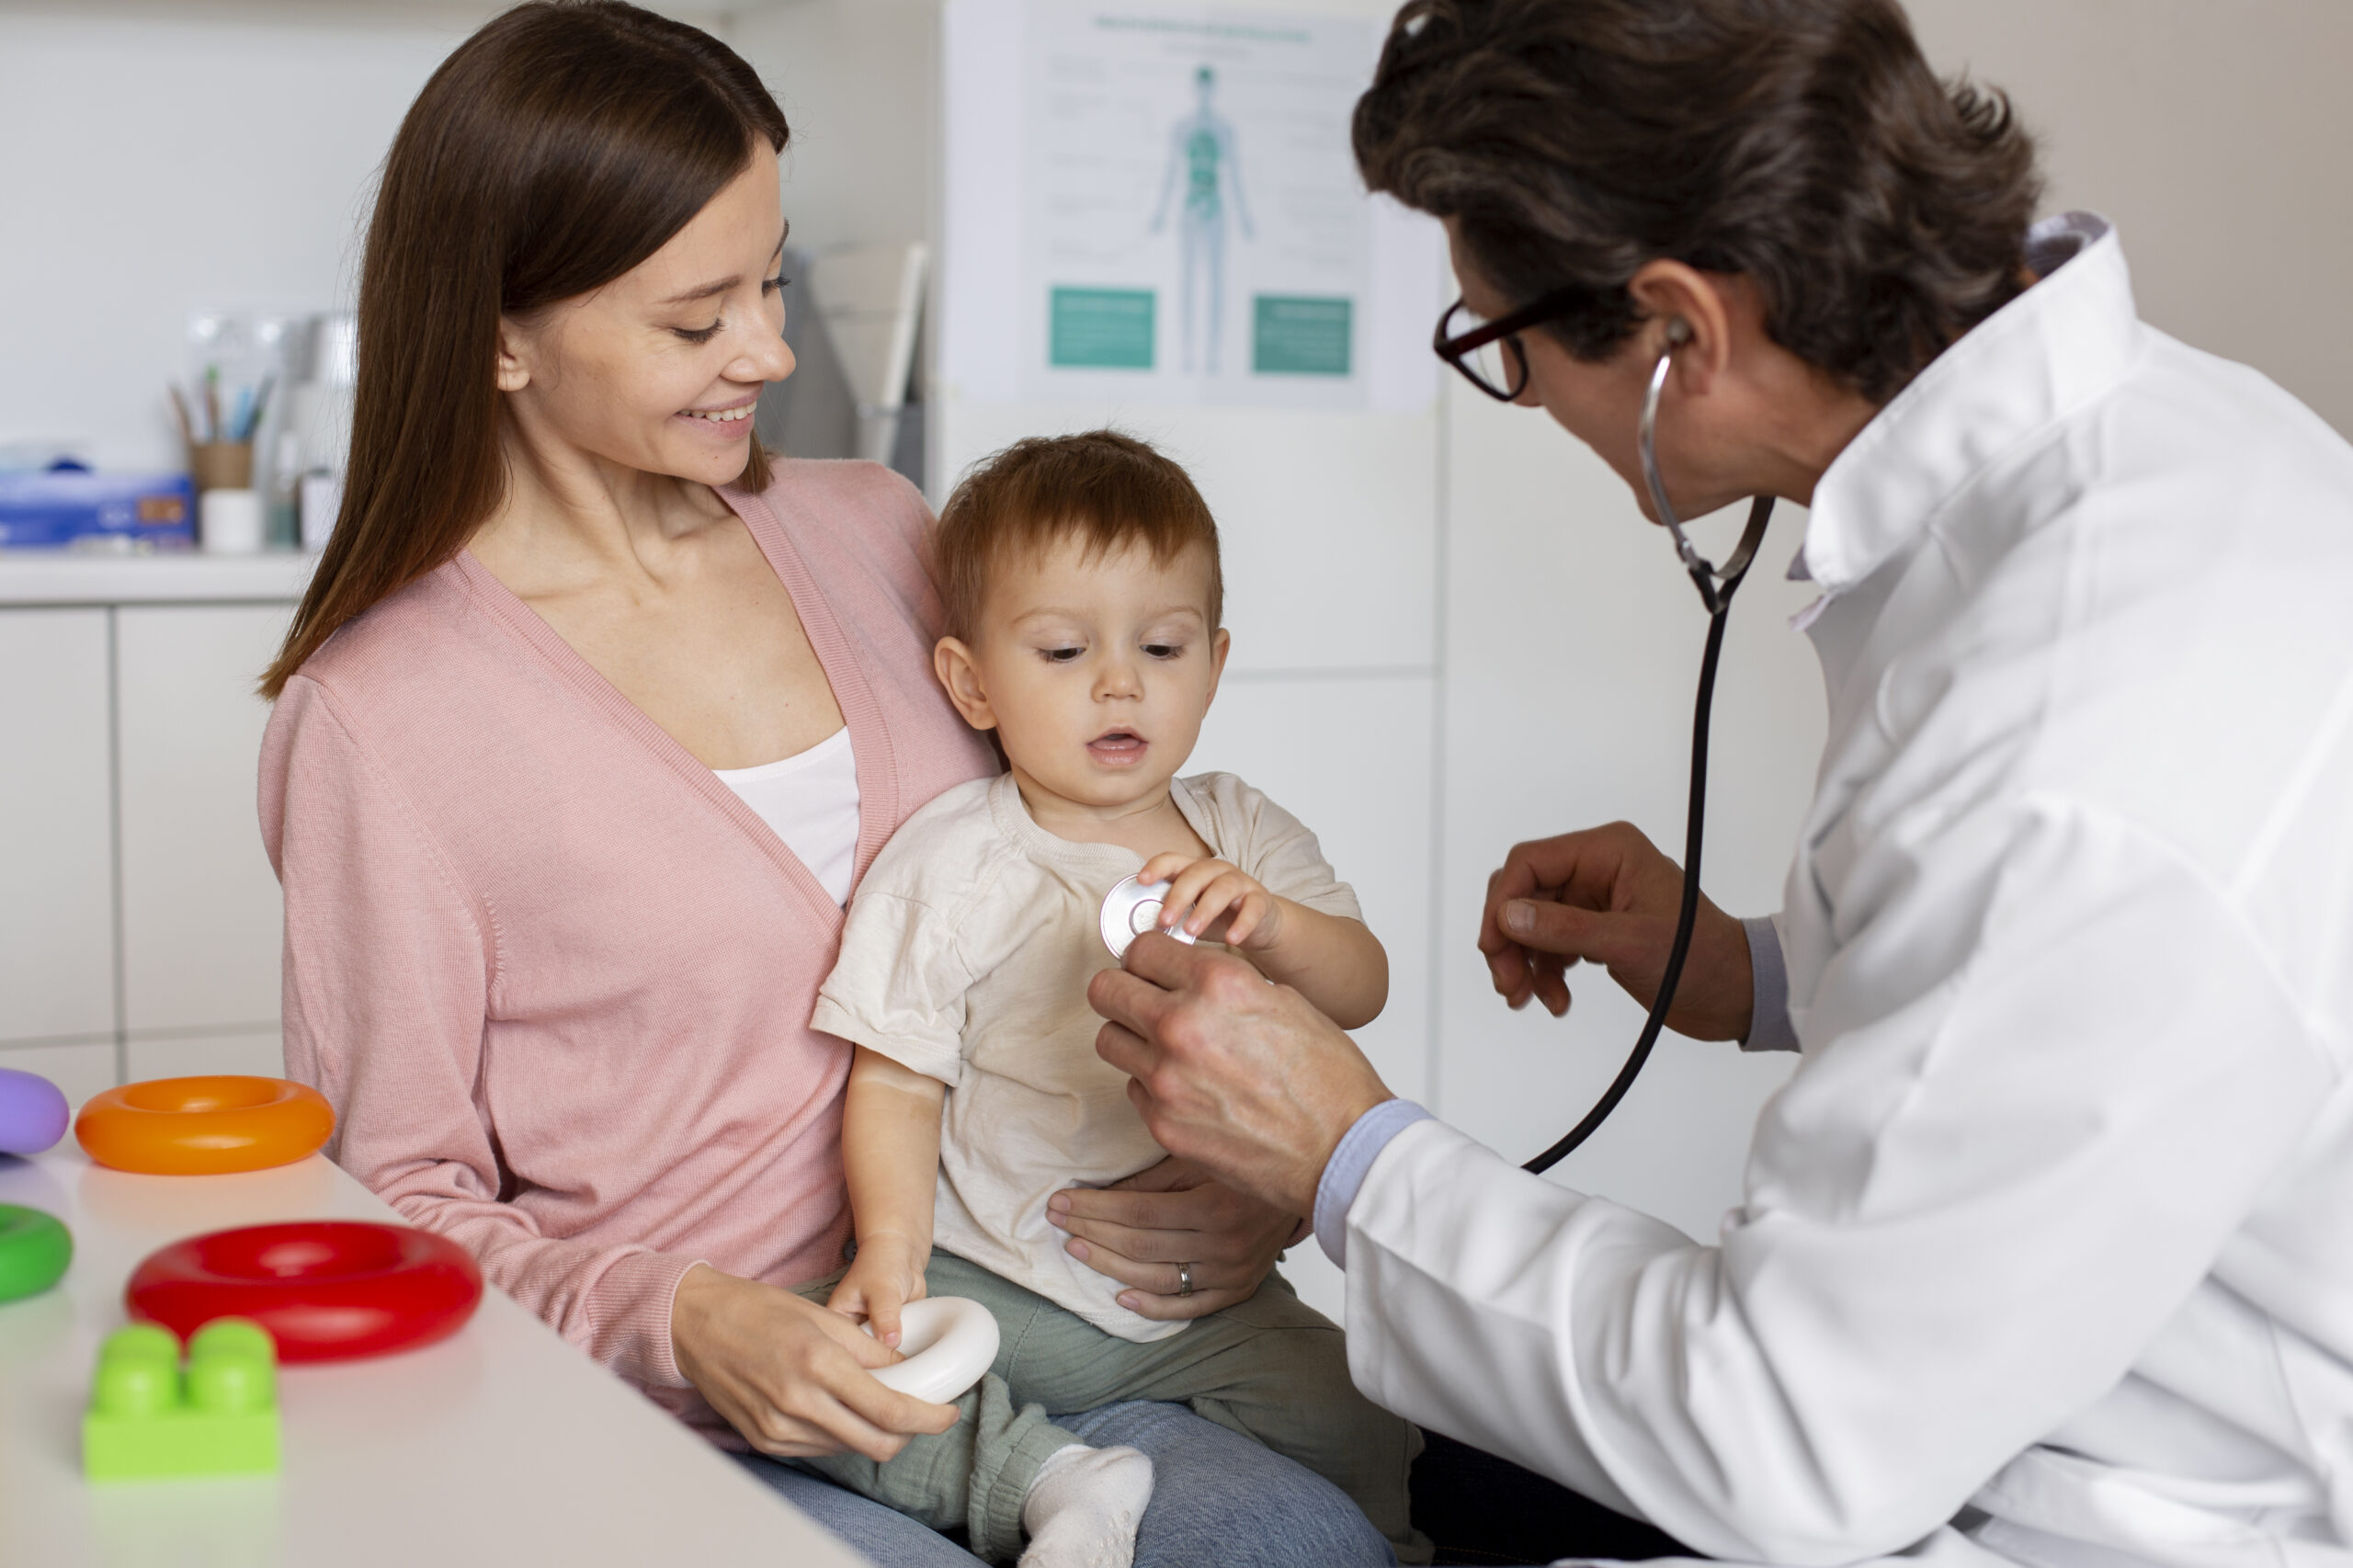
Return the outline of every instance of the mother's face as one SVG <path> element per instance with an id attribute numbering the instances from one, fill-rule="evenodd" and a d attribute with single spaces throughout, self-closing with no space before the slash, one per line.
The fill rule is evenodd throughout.
<path id="1" fill-rule="evenodd" d="M 733 482 L 745 467 L 756 399 L 764 384 L 790 375 L 795 358 L 781 339 L 784 315 L 779 268 L 784 232 L 777 158 L 763 150 L 676 234 L 636 267 L 603 287 L 519 320 L 502 320 L 496 380 L 529 460 L 561 463 L 585 458 L 717 485 Z"/>

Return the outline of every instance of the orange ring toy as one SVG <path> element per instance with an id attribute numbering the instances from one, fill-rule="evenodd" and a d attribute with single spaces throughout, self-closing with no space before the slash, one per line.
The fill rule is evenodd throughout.
<path id="1" fill-rule="evenodd" d="M 75 1137 L 94 1162 L 119 1170 L 157 1175 L 210 1175 L 248 1171 L 291 1164 L 321 1149 L 334 1130 L 335 1116 L 325 1098 L 309 1086 L 280 1079 L 245 1075 L 202 1075 L 150 1080 L 108 1090 L 86 1101 L 74 1123 Z"/>

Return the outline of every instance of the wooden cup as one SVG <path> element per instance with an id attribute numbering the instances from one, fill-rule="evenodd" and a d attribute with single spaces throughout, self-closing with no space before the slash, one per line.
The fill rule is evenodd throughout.
<path id="1" fill-rule="evenodd" d="M 251 489 L 254 450 L 252 442 L 210 442 L 191 444 L 188 449 L 191 472 L 199 493 L 217 489 Z"/>

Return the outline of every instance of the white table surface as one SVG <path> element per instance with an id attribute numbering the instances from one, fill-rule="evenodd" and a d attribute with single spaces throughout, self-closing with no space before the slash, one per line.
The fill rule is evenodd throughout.
<path id="1" fill-rule="evenodd" d="M 118 556 L 59 551 L 0 550 L 0 608 L 67 605 L 293 601 L 302 595 L 318 557 L 289 551 L 237 556 L 186 551 Z"/>
<path id="2" fill-rule="evenodd" d="M 40 1295 L 0 1305 L 0 1563 L 9 1568 L 437 1568 L 766 1563 L 853 1568 L 860 1560 L 747 1474 L 493 1288 L 459 1335 L 425 1349 L 369 1360 L 280 1369 L 284 1463 L 278 1477 L 87 1484 L 80 1474 L 79 1424 L 100 1338 L 126 1321 L 120 1292 L 135 1264 L 165 1243 L 210 1230 L 301 1217 L 396 1221 L 391 1210 L 323 1156 L 263 1173 L 199 1177 L 140 1176 L 91 1165 L 69 1137 L 59 1148 L 28 1161 L 0 1154 L 0 1201 L 46 1210 L 69 1225 L 76 1250 L 65 1280 Z"/>

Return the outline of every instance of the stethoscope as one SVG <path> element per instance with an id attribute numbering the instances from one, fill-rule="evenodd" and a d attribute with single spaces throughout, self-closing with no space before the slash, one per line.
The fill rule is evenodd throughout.
<path id="1" fill-rule="evenodd" d="M 1731 602 L 1764 537 L 1775 504 L 1770 496 L 1755 497 L 1745 528 L 1723 568 L 1713 566 L 1693 546 L 1667 496 L 1656 459 L 1654 438 L 1658 409 L 1676 348 L 1689 341 L 1689 328 L 1680 320 L 1668 324 L 1669 347 L 1661 354 L 1650 377 L 1637 432 L 1643 479 L 1659 519 L 1665 527 L 1710 617 L 1697 690 L 1681 899 L 1677 923 L 1659 989 L 1635 1045 L 1607 1091 L 1568 1133 L 1522 1167 L 1529 1172 L 1543 1173 L 1589 1139 L 1622 1101 L 1653 1051 L 1677 992 L 1696 924 L 1699 902 L 1710 721 L 1714 684 Z M 1111 890 L 1100 908 L 1100 935 L 1115 959 L 1120 958 L 1135 936 L 1157 927 L 1165 884 L 1142 884 L 1131 875 Z M 1179 926 L 1166 933 L 1188 944 L 1195 939 Z"/>
<path id="2" fill-rule="evenodd" d="M 1675 998 L 1696 924 L 1699 903 L 1711 710 L 1714 685 L 1731 601 L 1760 546 L 1773 510 L 1773 497 L 1759 495 L 1753 500 L 1746 527 L 1722 568 L 1714 567 L 1694 548 L 1668 498 L 1656 460 L 1654 438 L 1658 408 L 1676 349 L 1689 340 L 1688 326 L 1677 320 L 1668 326 L 1669 347 L 1660 355 L 1651 375 L 1638 428 L 1638 444 L 1644 482 L 1658 518 L 1670 531 L 1678 555 L 1699 592 L 1710 619 L 1696 696 L 1682 889 L 1677 924 L 1656 996 L 1631 1053 L 1606 1092 L 1569 1132 L 1522 1167 L 1532 1173 L 1545 1172 L 1588 1140 L 1622 1101 L 1650 1056 Z"/>

